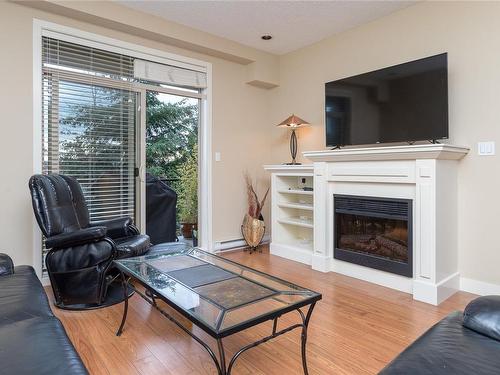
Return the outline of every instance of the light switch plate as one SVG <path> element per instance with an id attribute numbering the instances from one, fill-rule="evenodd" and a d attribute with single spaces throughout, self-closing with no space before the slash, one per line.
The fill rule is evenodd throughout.
<path id="1" fill-rule="evenodd" d="M 215 160 L 216 162 L 220 162 L 221 160 L 221 153 L 219 152 L 215 152 Z"/>
<path id="2" fill-rule="evenodd" d="M 486 141 L 488 142 L 478 142 L 478 155 L 483 156 L 490 156 L 495 155 L 495 142 L 491 141 Z"/>

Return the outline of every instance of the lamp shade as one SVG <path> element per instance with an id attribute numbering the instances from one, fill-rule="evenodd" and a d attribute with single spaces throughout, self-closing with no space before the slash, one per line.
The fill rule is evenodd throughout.
<path id="1" fill-rule="evenodd" d="M 295 128 L 311 125 L 306 121 L 293 114 L 292 115 L 276 126 L 281 127 L 288 127 Z"/>

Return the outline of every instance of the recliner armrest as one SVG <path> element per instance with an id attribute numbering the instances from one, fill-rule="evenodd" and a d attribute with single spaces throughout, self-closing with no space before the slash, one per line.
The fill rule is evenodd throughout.
<path id="1" fill-rule="evenodd" d="M 14 265 L 12 259 L 7 254 L 1 253 L 0 254 L 0 276 L 13 274 L 14 272 Z"/>
<path id="2" fill-rule="evenodd" d="M 103 226 L 107 228 L 107 233 L 108 237 L 114 239 L 137 235 L 140 233 L 137 228 L 133 224 L 133 220 L 129 217 L 122 217 L 120 218 L 98 221 L 90 223 L 91 227 L 99 226 Z"/>
<path id="3" fill-rule="evenodd" d="M 45 244 L 47 248 L 61 249 L 84 244 L 94 242 L 101 240 L 106 236 L 107 232 L 106 228 L 103 226 L 97 226 L 64 233 L 53 236 L 46 239 Z"/>

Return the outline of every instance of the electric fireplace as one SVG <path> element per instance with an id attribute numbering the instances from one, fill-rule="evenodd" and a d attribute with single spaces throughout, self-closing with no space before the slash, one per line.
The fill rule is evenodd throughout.
<path id="1" fill-rule="evenodd" d="M 412 254 L 412 200 L 344 195 L 334 195 L 334 210 L 335 216 L 334 239 L 334 258 L 353 263 L 409 277 L 413 277 Z"/>

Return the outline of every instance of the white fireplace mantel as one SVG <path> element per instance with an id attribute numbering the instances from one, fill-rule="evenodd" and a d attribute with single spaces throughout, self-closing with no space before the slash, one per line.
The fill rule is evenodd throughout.
<path id="1" fill-rule="evenodd" d="M 303 152 L 304 157 L 314 162 L 318 162 L 323 161 L 327 162 L 344 161 L 364 161 L 401 160 L 431 159 L 454 160 L 458 160 L 464 157 L 469 151 L 469 147 L 458 146 L 447 144 L 424 144 L 422 145 L 388 146 L 380 147 L 350 148 L 332 150 L 310 151 Z"/>
<path id="2" fill-rule="evenodd" d="M 469 148 L 446 144 L 417 145 L 357 148 L 334 150 L 308 151 L 302 154 L 313 162 L 314 180 L 314 248 L 311 261 L 312 268 L 324 272 L 332 271 L 403 291 L 412 294 L 414 299 L 437 305 L 459 289 L 457 241 L 457 175 L 458 163 L 468 152 Z M 333 198 L 334 194 L 410 199 L 413 203 L 413 279 L 334 259 L 333 253 L 334 243 L 334 215 Z"/>

